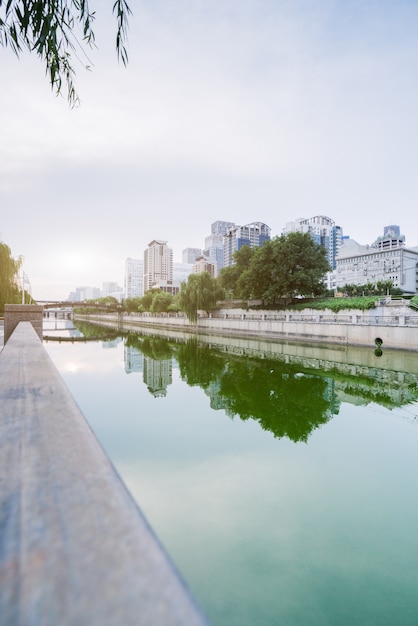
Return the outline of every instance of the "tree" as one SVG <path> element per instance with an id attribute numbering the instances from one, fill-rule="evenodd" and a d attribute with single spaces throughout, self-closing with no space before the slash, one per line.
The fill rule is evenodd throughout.
<path id="1" fill-rule="evenodd" d="M 16 260 L 12 257 L 10 248 L 4 243 L 0 241 L 0 313 L 3 314 L 4 310 L 4 304 L 18 304 L 21 300 L 21 292 L 18 287 L 17 278 L 21 262 L 20 260 Z"/>
<path id="2" fill-rule="evenodd" d="M 157 291 L 154 295 L 151 305 L 150 310 L 152 312 L 167 312 L 174 299 L 173 295 L 162 291 Z"/>
<path id="3" fill-rule="evenodd" d="M 243 284 L 239 284 L 242 274 L 250 267 L 251 261 L 254 255 L 255 249 L 245 244 L 240 250 L 235 251 L 234 256 L 233 254 L 234 265 L 226 267 L 221 270 L 219 278 L 221 286 L 228 292 L 232 294 L 236 297 L 246 297 L 241 295 Z"/>
<path id="4" fill-rule="evenodd" d="M 93 28 L 95 13 L 90 11 L 88 0 L 55 0 L 46 2 L 45 0 L 0 0 L 0 45 L 10 46 L 17 56 L 25 49 L 38 55 L 45 65 L 52 89 L 59 94 L 65 81 L 69 103 L 72 107 L 79 102 L 73 80 L 75 74 L 72 55 L 79 60 L 82 56 L 88 61 L 86 47 L 92 48 L 95 44 L 95 36 Z M 128 20 L 131 11 L 126 0 L 116 0 L 113 5 L 113 12 L 117 21 L 116 40 L 116 50 L 118 58 L 126 66 L 128 59 L 126 47 Z M 89 61 L 85 67 L 89 69 Z"/>
<path id="5" fill-rule="evenodd" d="M 247 297 L 259 298 L 268 304 L 273 304 L 283 298 L 294 298 L 298 296 L 313 296 L 322 294 L 325 288 L 324 283 L 324 276 L 330 269 L 324 247 L 314 242 L 309 233 L 292 232 L 273 239 L 264 243 L 261 247 L 256 249 L 249 268 L 241 278 L 241 284 L 245 278 Z"/>
<path id="6" fill-rule="evenodd" d="M 216 279 L 210 276 L 209 272 L 204 272 L 200 274 L 193 274 L 189 275 L 187 283 L 182 281 L 179 296 L 179 306 L 186 314 L 188 318 L 192 323 L 196 323 L 198 310 L 204 310 L 208 314 L 215 306 L 218 300 L 224 299 L 224 290 L 219 285 Z"/>

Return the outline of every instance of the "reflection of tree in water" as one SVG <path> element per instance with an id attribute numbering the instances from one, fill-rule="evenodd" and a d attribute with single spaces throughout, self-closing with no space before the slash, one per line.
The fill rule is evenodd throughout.
<path id="1" fill-rule="evenodd" d="M 198 385 L 205 389 L 211 388 L 212 398 L 215 393 L 221 400 L 217 405 L 222 405 L 230 415 L 239 415 L 243 420 L 254 419 L 258 421 L 263 429 L 271 431 L 276 438 L 286 436 L 294 441 L 306 441 L 313 430 L 321 424 L 326 423 L 336 411 L 333 407 L 333 393 L 329 394 L 330 387 L 328 379 L 301 374 L 295 366 L 282 364 L 275 361 L 237 357 L 227 357 L 207 347 L 199 347 L 196 340 L 192 340 L 179 346 L 176 352 L 182 378 L 190 385 Z"/>
<path id="2" fill-rule="evenodd" d="M 199 386 L 206 390 L 211 383 L 219 380 L 226 365 L 226 359 L 221 357 L 220 353 L 212 349 L 208 346 L 199 346 L 196 338 L 192 338 L 185 343 L 179 345 L 176 350 L 176 356 L 179 366 L 181 378 L 187 382 L 190 386 Z"/>
<path id="3" fill-rule="evenodd" d="M 330 419 L 336 410 L 333 394 L 329 394 L 331 387 L 327 379 L 300 373 L 294 367 L 271 361 L 252 360 L 247 362 L 237 361 L 230 361 L 221 381 L 220 392 L 224 399 L 227 411 L 233 415 L 238 414 L 244 421 L 251 418 L 257 420 L 263 429 L 271 431 L 278 439 L 285 436 L 294 441 L 306 441 L 313 430 Z"/>
<path id="4" fill-rule="evenodd" d="M 86 338 L 95 338 L 103 340 L 112 340 L 119 337 L 121 333 L 118 331 L 111 328 L 101 326 L 78 320 L 73 320 L 74 327 Z"/>
<path id="5" fill-rule="evenodd" d="M 172 347 L 167 339 L 162 337 L 143 337 L 134 333 L 129 333 L 125 340 L 125 345 L 128 347 L 134 348 L 142 352 L 144 356 L 148 357 L 155 360 L 167 360 L 171 359 L 173 355 L 173 351 Z"/>

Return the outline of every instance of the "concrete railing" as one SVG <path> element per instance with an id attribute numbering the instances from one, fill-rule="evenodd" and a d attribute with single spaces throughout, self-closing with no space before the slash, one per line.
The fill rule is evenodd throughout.
<path id="1" fill-rule="evenodd" d="M 0 445 L 0 623 L 7 625 L 83 626 L 202 625 L 206 622 L 181 579 L 96 439 L 45 350 L 31 323 L 22 321 L 13 332 L 0 355 Z"/>
<path id="2" fill-rule="evenodd" d="M 374 346 L 377 339 L 384 348 L 418 351 L 418 316 L 395 315 L 391 316 L 373 315 L 359 315 L 356 311 L 349 315 L 314 315 L 310 313 L 302 314 L 287 313 L 274 316 L 270 313 L 252 313 L 230 312 L 222 314 L 217 313 L 210 316 L 200 316 L 194 326 L 183 314 L 124 314 L 120 313 L 102 314 L 93 313 L 84 315 L 76 314 L 75 318 L 123 330 L 133 330 L 143 328 L 169 328 L 191 333 L 202 333 L 257 337 L 281 341 L 299 341 L 311 343 L 362 346 Z"/>

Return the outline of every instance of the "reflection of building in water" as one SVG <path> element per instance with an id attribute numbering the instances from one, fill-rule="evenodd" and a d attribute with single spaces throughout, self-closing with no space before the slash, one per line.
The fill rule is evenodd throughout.
<path id="1" fill-rule="evenodd" d="M 141 352 L 135 348 L 130 346 L 129 347 L 125 345 L 124 350 L 124 357 L 125 371 L 126 373 L 141 372 L 143 371 L 143 356 Z"/>
<path id="2" fill-rule="evenodd" d="M 210 383 L 208 387 L 205 389 L 205 393 L 210 399 L 210 405 L 211 409 L 216 410 L 225 409 L 225 402 L 224 398 L 220 394 L 220 379 Z"/>
<path id="3" fill-rule="evenodd" d="M 167 386 L 172 384 L 172 360 L 156 360 L 146 356 L 144 356 L 143 367 L 143 375 L 144 383 L 146 384 L 149 391 L 154 397 L 165 397 L 167 394 Z"/>
<path id="4" fill-rule="evenodd" d="M 118 337 L 112 340 L 102 342 L 102 348 L 105 349 L 109 349 L 116 348 L 118 344 L 122 341 L 122 337 Z"/>

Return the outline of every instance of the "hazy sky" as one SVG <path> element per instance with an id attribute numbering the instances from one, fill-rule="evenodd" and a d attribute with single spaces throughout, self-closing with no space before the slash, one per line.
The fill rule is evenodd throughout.
<path id="1" fill-rule="evenodd" d="M 123 282 L 125 257 L 142 257 L 145 247 L 154 238 L 167 240 L 179 262 L 185 247 L 203 247 L 213 221 L 226 220 L 241 224 L 262 220 L 278 235 L 289 220 L 321 214 L 329 216 L 360 244 L 372 243 L 387 224 L 399 224 L 409 246 L 418 246 L 417 198 L 418 194 L 418 1 L 408 0 L 129 0 L 133 13 L 129 35 L 129 65 L 126 70 L 116 60 L 111 2 L 89 2 L 97 10 L 96 41 L 98 48 L 89 54 L 94 68 L 88 73 L 78 64 L 76 82 L 82 102 L 80 108 L 70 111 L 65 98 L 53 96 L 39 60 L 26 54 L 18 61 L 9 49 L 0 49 L 1 94 L 0 183 L 0 236 L 11 248 L 14 256 L 23 255 L 35 299 L 64 298 L 78 285 L 101 286 L 103 281 Z"/>

